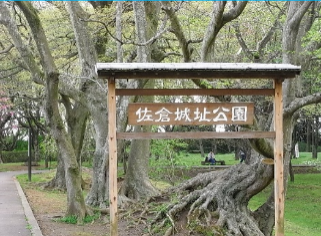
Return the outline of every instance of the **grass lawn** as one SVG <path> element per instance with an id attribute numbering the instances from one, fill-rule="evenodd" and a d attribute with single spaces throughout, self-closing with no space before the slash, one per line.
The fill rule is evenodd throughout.
<path id="1" fill-rule="evenodd" d="M 205 157 L 202 157 L 200 153 L 186 153 L 182 152 L 176 157 L 171 159 L 161 158 L 160 159 L 156 161 L 155 158 L 151 158 L 150 161 L 150 165 L 153 166 L 169 166 L 167 165 L 176 166 L 184 166 L 186 167 L 201 166 L 201 161 L 204 161 Z M 227 166 L 228 165 L 232 165 L 237 163 L 240 161 L 235 160 L 234 156 L 234 152 L 229 154 L 216 154 L 215 156 L 216 160 L 224 160 Z"/>
<path id="2" fill-rule="evenodd" d="M 196 166 L 200 166 L 205 157 L 201 157 L 201 153 L 187 153 L 181 152 L 176 158 L 170 159 L 160 158 L 160 159 L 156 161 L 155 158 L 151 158 L 150 161 L 150 165 L 153 166 L 169 166 L 167 165 L 176 166 L 184 166 L 189 167 Z M 312 154 L 307 152 L 300 152 L 300 157 L 296 159 L 292 159 L 292 164 L 295 165 L 308 165 L 316 163 L 321 163 L 321 153 L 318 153 L 318 159 L 312 159 Z M 224 154 L 219 154 L 219 153 L 215 155 L 216 160 L 224 160 L 227 166 L 228 165 L 233 165 L 239 163 L 239 161 L 235 160 L 234 153 Z"/>
<path id="3" fill-rule="evenodd" d="M 289 181 L 288 188 L 285 200 L 285 234 L 288 236 L 320 236 L 321 234 L 320 214 L 321 208 L 321 174 L 297 174 L 293 183 Z M 251 200 L 249 205 L 250 209 L 254 210 L 264 202 L 267 198 L 270 193 L 270 188 L 260 193 Z"/>

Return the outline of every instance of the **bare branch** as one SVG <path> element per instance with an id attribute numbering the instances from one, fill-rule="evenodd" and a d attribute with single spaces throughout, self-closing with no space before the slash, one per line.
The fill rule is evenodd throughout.
<path id="1" fill-rule="evenodd" d="M 43 77 L 42 73 L 35 60 L 35 59 L 30 50 L 24 43 L 19 33 L 19 31 L 15 23 L 12 18 L 6 3 L 0 1 L 0 23 L 4 25 L 7 29 L 10 35 L 13 40 L 15 46 L 19 52 L 23 60 L 28 67 L 28 68 L 32 75 L 34 82 L 39 84 L 43 84 Z"/>
<path id="2" fill-rule="evenodd" d="M 296 25 L 300 24 L 301 21 L 303 17 L 307 11 L 307 10 L 313 2 L 314 1 L 305 1 L 301 6 L 295 13 L 291 18 L 289 22 L 289 27 L 294 28 L 292 27 L 296 27 Z M 297 3 L 300 4 L 300 2 Z"/>
<path id="3" fill-rule="evenodd" d="M 311 104 L 317 103 L 321 101 L 321 93 L 319 92 L 320 93 L 315 93 L 311 95 L 306 96 L 302 98 L 297 98 L 292 101 L 284 110 L 284 116 L 292 115 L 293 114 L 298 110 L 301 108 Z"/>
<path id="4" fill-rule="evenodd" d="M 171 3 L 166 1 L 162 1 L 162 8 L 168 16 L 171 23 L 171 28 L 170 33 L 171 31 L 175 35 L 179 42 L 179 44 L 182 50 L 184 61 L 185 62 L 189 62 L 191 59 L 191 51 L 189 48 L 189 43 L 186 38 L 183 30 L 181 26 L 175 11 L 171 5 Z"/>
<path id="5" fill-rule="evenodd" d="M 212 17 L 204 36 L 201 53 L 201 60 L 203 61 L 207 61 L 208 59 L 209 49 L 213 46 L 216 39 L 217 35 L 223 26 L 227 23 L 235 19 L 242 13 L 245 8 L 247 4 L 247 1 L 242 2 L 244 1 L 239 2 L 231 9 L 226 13 L 224 15 L 224 10 L 226 5 L 226 1 L 218 1 L 213 3 L 213 6 Z"/>
<path id="6" fill-rule="evenodd" d="M 11 45 L 10 45 L 5 49 L 1 51 L 0 50 L 0 54 L 4 54 L 9 52 L 14 46 L 12 43 Z"/>

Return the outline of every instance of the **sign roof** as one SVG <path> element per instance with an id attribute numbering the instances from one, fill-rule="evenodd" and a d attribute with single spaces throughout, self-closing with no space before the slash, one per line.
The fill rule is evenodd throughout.
<path id="1" fill-rule="evenodd" d="M 289 64 L 273 64 L 251 63 L 96 63 L 96 71 L 100 77 L 101 76 L 116 78 L 124 78 L 128 79 L 133 78 L 137 79 L 142 78 L 259 78 L 282 79 L 286 79 L 293 78 L 300 73 L 302 67 Z"/>

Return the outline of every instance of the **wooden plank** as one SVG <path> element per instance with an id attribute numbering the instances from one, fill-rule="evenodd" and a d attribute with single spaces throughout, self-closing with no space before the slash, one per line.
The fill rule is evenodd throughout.
<path id="1" fill-rule="evenodd" d="M 116 103 L 115 84 L 115 80 L 108 80 L 108 134 L 109 156 L 109 187 L 110 223 L 110 236 L 118 236 L 118 217 L 117 200 L 118 196 L 117 185 L 117 150 L 116 127 Z"/>
<path id="2" fill-rule="evenodd" d="M 300 73 L 301 67 L 287 64 L 273 64 L 251 63 L 96 63 L 96 70 L 99 76 L 104 76 L 116 78 L 131 79 L 138 79 L 155 78 L 159 79 L 172 78 L 195 78 L 199 79 L 204 78 L 267 78 L 271 79 L 278 78 L 295 78 L 296 75 Z"/>
<path id="3" fill-rule="evenodd" d="M 135 103 L 133 104 L 129 104 L 128 109 L 128 123 L 131 125 L 202 125 L 225 124 L 237 124 L 241 125 L 248 124 L 253 124 L 254 103 L 173 103 L 175 104 L 167 103 Z"/>
<path id="4" fill-rule="evenodd" d="M 141 133 L 131 132 L 133 133 L 125 132 L 118 132 L 117 135 L 117 139 L 247 139 L 270 138 L 275 138 L 275 132 L 175 132 L 157 133 L 153 133 L 149 132 Z"/>
<path id="5" fill-rule="evenodd" d="M 282 81 L 276 79 L 274 82 L 275 89 L 274 106 L 274 128 L 276 135 L 274 143 L 274 180 L 275 202 L 275 236 L 284 236 L 284 201 L 285 197 L 284 188 L 284 181 L 283 148 L 283 109 L 282 86 Z"/>
<path id="6" fill-rule="evenodd" d="M 274 89 L 116 89 L 116 95 L 119 96 L 155 96 L 153 95 L 162 96 L 167 96 L 165 95 L 171 96 L 186 95 L 184 96 L 201 95 L 223 96 L 225 95 L 251 95 L 270 96 L 274 96 Z"/>

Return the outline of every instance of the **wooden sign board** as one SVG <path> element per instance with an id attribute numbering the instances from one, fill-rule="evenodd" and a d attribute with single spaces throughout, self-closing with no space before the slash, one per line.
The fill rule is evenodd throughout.
<path id="1" fill-rule="evenodd" d="M 129 116 L 129 124 L 132 125 L 203 125 L 226 124 L 236 124 L 240 125 L 249 124 L 253 124 L 254 103 L 179 103 L 175 104 L 163 103 L 135 103 L 133 104 L 129 104 L 128 112 Z"/>

